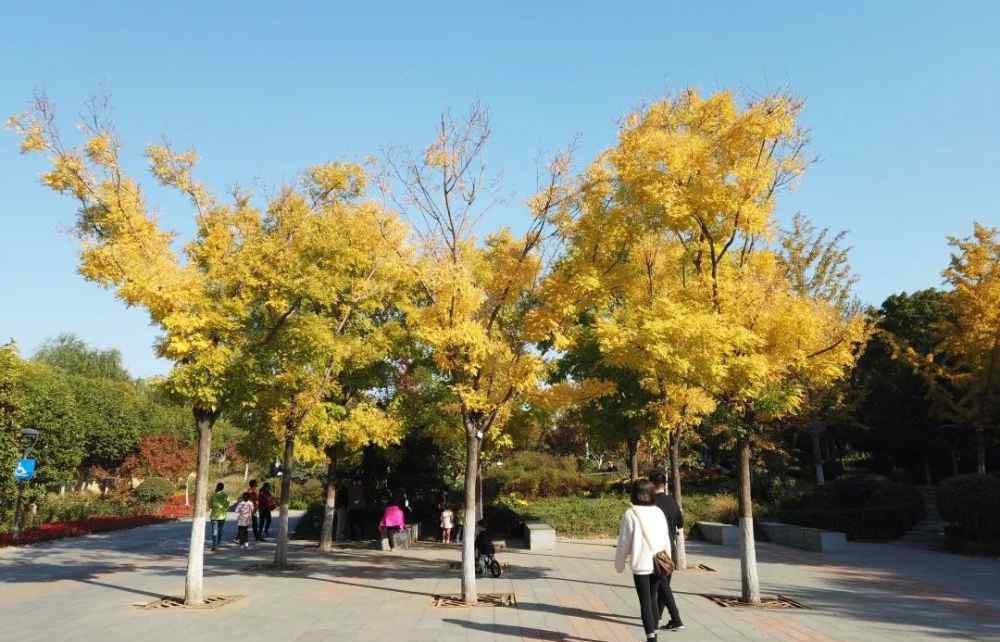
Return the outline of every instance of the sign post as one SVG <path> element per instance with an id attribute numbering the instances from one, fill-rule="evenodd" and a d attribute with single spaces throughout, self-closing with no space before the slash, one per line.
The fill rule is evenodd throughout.
<path id="1" fill-rule="evenodd" d="M 17 462 L 14 472 L 14 476 L 18 483 L 18 490 L 15 509 L 14 522 L 12 528 L 12 537 L 15 542 L 18 538 L 21 530 L 23 517 L 22 508 L 24 485 L 34 477 L 37 461 L 29 457 L 32 446 L 40 434 L 37 430 L 27 428 L 20 431 L 25 441 L 23 457 Z"/>

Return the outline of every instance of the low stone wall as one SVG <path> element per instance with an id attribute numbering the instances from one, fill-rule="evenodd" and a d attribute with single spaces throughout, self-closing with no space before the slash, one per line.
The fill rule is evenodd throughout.
<path id="1" fill-rule="evenodd" d="M 735 525 L 713 522 L 697 522 L 696 526 L 701 538 L 711 543 L 722 545 L 738 545 L 740 540 L 740 529 Z"/>
<path id="2" fill-rule="evenodd" d="M 824 530 L 775 522 L 760 522 L 756 524 L 758 530 L 769 542 L 814 552 L 834 552 L 844 550 L 847 544 L 846 534 L 842 532 Z"/>
<path id="3" fill-rule="evenodd" d="M 524 525 L 527 538 L 528 549 L 533 551 L 538 550 L 547 551 L 555 549 L 556 532 L 552 526 L 542 522 L 528 522 Z"/>

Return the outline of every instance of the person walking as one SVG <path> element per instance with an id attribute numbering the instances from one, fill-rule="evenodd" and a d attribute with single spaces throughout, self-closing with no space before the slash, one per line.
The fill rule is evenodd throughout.
<path id="1" fill-rule="evenodd" d="M 254 505 L 249 492 L 244 492 L 240 501 L 236 507 L 238 532 L 237 538 L 240 547 L 243 549 L 249 548 L 248 537 L 248 531 L 252 523 L 254 511 Z"/>
<path id="2" fill-rule="evenodd" d="M 219 546 L 222 542 L 223 532 L 230 500 L 224 491 L 224 483 L 220 482 L 216 484 L 215 493 L 209 498 L 209 505 L 210 517 L 212 528 L 212 544 L 211 549 L 213 552 L 217 551 Z"/>
<path id="3" fill-rule="evenodd" d="M 676 551 L 676 539 L 678 530 L 684 527 L 683 513 L 674 498 L 668 494 L 666 486 L 666 476 L 663 472 L 657 471 L 649 475 L 649 479 L 654 485 L 656 506 L 662 511 L 667 522 L 671 551 Z M 663 630 L 679 630 L 684 628 L 671 587 L 671 576 L 661 578 L 659 585 L 659 601 L 661 605 L 665 605 L 670 615 L 670 619 Z"/>
<path id="4" fill-rule="evenodd" d="M 394 536 L 406 526 L 404 514 L 402 508 L 402 497 L 396 496 L 385 509 L 381 520 L 378 526 L 382 539 L 388 539 L 388 543 L 391 549 L 395 547 Z"/>
<path id="5" fill-rule="evenodd" d="M 662 551 L 671 552 L 667 521 L 663 513 L 656 505 L 654 484 L 648 480 L 642 479 L 633 484 L 631 494 L 631 505 L 625 512 L 620 522 L 619 535 L 616 547 L 615 568 L 618 573 L 624 572 L 627 561 L 632 573 L 638 598 L 643 626 L 648 641 L 656 642 L 658 623 L 664 607 L 659 601 L 659 590 L 660 576 L 654 572 L 654 557 Z"/>
<path id="6" fill-rule="evenodd" d="M 448 505 L 443 505 L 440 517 L 440 526 L 442 534 L 442 543 L 451 544 L 451 538 L 452 530 L 454 527 L 454 513 Z"/>
<path id="7" fill-rule="evenodd" d="M 251 479 L 248 484 L 248 488 L 245 492 L 248 496 L 253 505 L 253 512 L 251 517 L 252 523 L 252 530 L 256 541 L 260 539 L 259 522 L 258 518 L 259 500 L 259 496 L 257 488 L 259 482 L 255 479 Z"/>
<path id="8" fill-rule="evenodd" d="M 272 511 L 277 506 L 277 502 L 272 492 L 270 483 L 264 483 L 260 491 L 258 498 L 258 508 L 259 518 L 258 535 L 257 539 L 264 540 L 269 536 L 269 530 L 272 520 Z"/>

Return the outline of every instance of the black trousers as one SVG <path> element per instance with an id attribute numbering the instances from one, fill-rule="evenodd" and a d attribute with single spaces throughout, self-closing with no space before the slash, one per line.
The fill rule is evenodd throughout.
<path id="1" fill-rule="evenodd" d="M 269 534 L 269 530 L 272 522 L 272 514 L 270 510 L 260 510 L 260 521 L 258 533 L 259 537 Z"/>
<path id="2" fill-rule="evenodd" d="M 260 531 L 258 515 L 256 512 L 252 516 L 252 531 L 254 535 L 255 540 L 260 539 Z"/>
<path id="3" fill-rule="evenodd" d="M 659 578 L 658 587 L 659 614 L 662 616 L 662 611 L 665 606 L 669 613 L 671 621 L 677 622 L 681 622 L 680 616 L 670 584 L 673 575 Z"/>
<path id="4" fill-rule="evenodd" d="M 664 606 L 659 599 L 661 578 L 654 574 L 646 575 L 633 575 L 635 585 L 639 600 L 642 620 L 644 629 L 647 636 L 655 635 Z"/>

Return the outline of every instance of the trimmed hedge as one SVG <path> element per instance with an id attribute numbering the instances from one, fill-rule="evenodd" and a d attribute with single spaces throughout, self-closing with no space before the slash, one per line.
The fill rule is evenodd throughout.
<path id="1" fill-rule="evenodd" d="M 940 484 L 937 493 L 938 507 L 943 519 L 949 523 L 947 532 L 950 541 L 960 549 L 981 550 L 987 552 L 1000 549 L 1000 479 L 994 476 L 978 475 L 964 475 L 951 478 Z"/>
<path id="2" fill-rule="evenodd" d="M 917 489 L 909 485 L 897 483 L 876 475 L 864 475 L 841 478 L 815 490 L 783 503 L 775 516 L 780 521 L 797 525 L 845 532 L 850 540 L 888 541 L 899 538 L 923 518 L 925 510 L 923 498 Z"/>
<path id="3" fill-rule="evenodd" d="M 148 477 L 134 489 L 133 494 L 139 501 L 146 503 L 160 503 L 164 501 L 174 493 L 175 485 L 168 480 L 161 477 Z"/>

